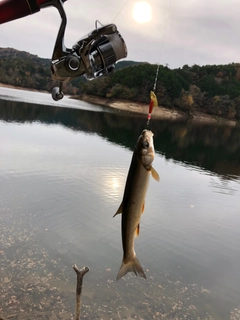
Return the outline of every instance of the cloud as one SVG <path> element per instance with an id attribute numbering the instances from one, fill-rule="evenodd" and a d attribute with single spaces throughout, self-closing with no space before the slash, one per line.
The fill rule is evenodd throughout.
<path id="1" fill-rule="evenodd" d="M 238 31 L 240 27 L 240 20 L 237 15 L 240 10 L 240 4 L 239 0 L 222 1 L 218 0 L 183 0 L 179 1 L 167 0 L 148 0 L 152 7 L 153 19 L 145 24 L 137 24 L 132 17 L 132 9 L 135 2 L 123 0 L 116 1 L 108 0 L 91 0 L 83 2 L 76 0 L 69 0 L 64 3 L 65 10 L 68 18 L 65 36 L 65 46 L 70 47 L 83 36 L 95 28 L 95 19 L 105 24 L 115 22 L 128 47 L 128 59 L 163 64 L 168 62 L 171 68 L 181 67 L 185 64 L 191 65 L 195 63 L 200 65 L 211 64 L 225 64 L 233 62 L 239 62 L 240 43 L 238 37 Z M 61 19 L 56 8 L 45 8 L 38 13 L 21 19 L 0 25 L 0 47 L 11 47 L 37 54 L 41 57 L 51 57 Z"/>

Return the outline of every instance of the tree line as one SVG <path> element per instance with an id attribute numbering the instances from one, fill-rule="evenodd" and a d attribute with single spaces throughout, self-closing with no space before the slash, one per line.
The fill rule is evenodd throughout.
<path id="1" fill-rule="evenodd" d="M 155 94 L 156 93 L 160 105 L 167 108 L 179 109 L 191 116 L 196 111 L 215 115 L 219 115 L 229 119 L 240 120 L 240 63 L 232 63 L 227 65 L 211 65 L 201 66 L 195 65 L 191 66 L 185 65 L 181 68 L 175 69 L 171 69 L 166 66 L 160 65 L 159 70 Z M 71 95 L 76 95 L 87 94 L 112 99 L 124 99 L 144 103 L 149 103 L 149 94 L 153 87 L 156 75 L 157 65 L 124 60 L 117 63 L 115 70 L 111 75 L 90 81 L 86 81 L 84 77 L 80 77 L 64 84 L 64 93 Z M 50 91 L 56 85 L 51 78 L 50 66 L 51 64 L 50 59 L 43 59 L 29 53 L 9 48 L 0 48 L 0 82 L 12 85 L 40 90 Z"/>

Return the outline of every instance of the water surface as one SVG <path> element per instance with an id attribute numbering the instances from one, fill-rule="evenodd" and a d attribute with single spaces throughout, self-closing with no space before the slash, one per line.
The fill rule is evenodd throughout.
<path id="1" fill-rule="evenodd" d="M 190 122 L 152 121 L 151 129 L 154 133 L 156 155 L 154 166 L 161 178 L 160 184 L 152 179 L 149 186 L 144 213 L 141 221 L 140 236 L 135 243 L 135 250 L 147 276 L 146 280 L 130 274 L 117 282 L 116 277 L 122 258 L 120 225 L 121 216 L 113 217 L 121 201 L 127 174 L 135 142 L 145 124 L 145 117 L 113 111 L 83 102 L 65 98 L 59 103 L 52 102 L 48 94 L 0 88 L 0 233 L 1 289 L 0 314 L 5 320 L 9 315 L 14 319 L 71 319 L 74 313 L 76 276 L 71 266 L 76 263 L 79 267 L 88 266 L 91 270 L 84 278 L 82 318 L 93 319 L 240 319 L 240 230 L 240 131 L 239 127 L 226 127 L 222 125 L 195 125 Z"/>

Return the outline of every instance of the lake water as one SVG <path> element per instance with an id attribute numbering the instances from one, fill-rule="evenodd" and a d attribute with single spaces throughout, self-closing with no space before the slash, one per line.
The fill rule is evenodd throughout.
<path id="1" fill-rule="evenodd" d="M 156 152 L 154 166 L 161 178 L 159 183 L 151 179 L 146 200 L 145 211 L 141 220 L 140 236 L 135 242 L 135 250 L 147 276 L 147 280 L 130 274 L 119 280 L 115 281 L 122 259 L 121 234 L 121 216 L 113 217 L 122 199 L 125 182 L 135 143 L 145 125 L 146 117 L 129 114 L 66 98 L 59 102 L 54 102 L 49 94 L 0 88 L 0 295 L 0 317 L 15 319 L 72 319 L 75 309 L 76 275 L 71 266 L 76 263 L 79 267 L 88 266 L 91 271 L 84 276 L 81 319 L 240 319 L 240 126 L 234 127 L 154 120 L 154 114 L 150 127 L 153 132 Z"/>

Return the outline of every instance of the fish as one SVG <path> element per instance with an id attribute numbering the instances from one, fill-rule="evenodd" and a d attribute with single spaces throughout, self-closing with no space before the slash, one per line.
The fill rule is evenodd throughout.
<path id="1" fill-rule="evenodd" d="M 127 177 L 122 201 L 117 211 L 113 217 L 119 214 L 122 214 L 121 225 L 123 256 L 123 257 L 121 266 L 117 275 L 117 281 L 129 272 L 133 272 L 138 275 L 146 279 L 146 276 L 142 267 L 137 258 L 134 248 L 134 238 L 139 236 L 140 228 L 140 222 L 141 216 L 144 211 L 145 203 L 145 199 L 148 187 L 150 175 L 156 180 L 159 181 L 160 177 L 152 165 L 155 155 L 153 139 L 153 133 L 149 130 L 144 129 L 142 132 L 137 141 L 133 154 Z"/>

